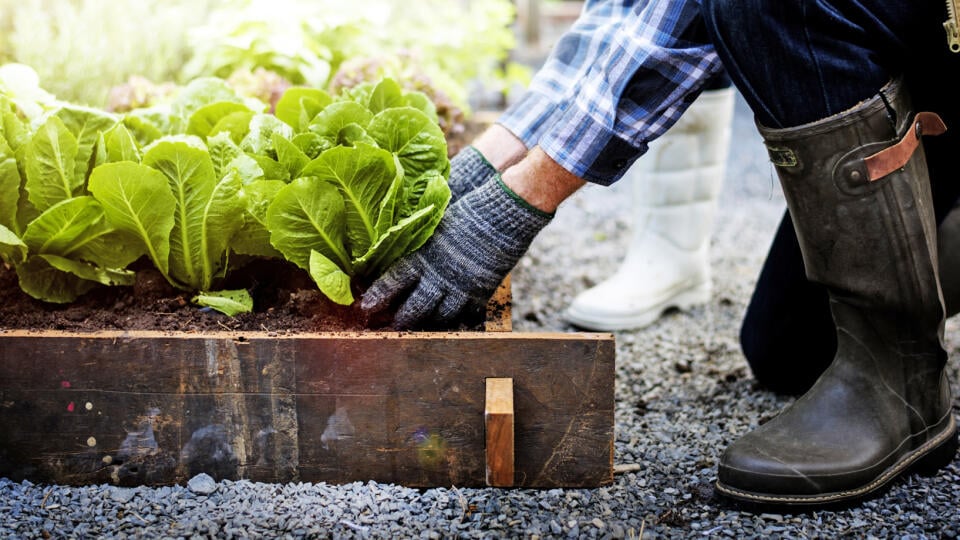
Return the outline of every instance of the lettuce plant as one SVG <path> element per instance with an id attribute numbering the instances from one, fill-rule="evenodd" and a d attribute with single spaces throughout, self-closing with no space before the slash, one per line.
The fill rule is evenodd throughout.
<path id="1" fill-rule="evenodd" d="M 224 276 L 229 242 L 241 224 L 245 203 L 240 194 L 240 181 L 236 171 L 218 177 L 205 144 L 198 137 L 165 135 L 154 125 L 133 117 L 126 119 L 101 111 L 65 105 L 35 120 L 36 128 L 21 119 L 5 101 L 0 141 L 0 257 L 15 268 L 22 289 L 36 299 L 67 304 L 97 285 L 131 285 L 135 274 L 125 268 L 145 254 L 172 285 L 184 290 L 199 292 L 198 301 L 221 309 L 223 300 L 204 300 L 221 294 L 211 291 L 217 277 Z M 237 313 L 251 307 L 230 304 L 223 310 Z M 133 133 L 138 132 L 152 142 L 143 148 Z M 182 110 L 193 96 L 188 93 L 179 104 Z"/>
<path id="2" fill-rule="evenodd" d="M 43 119 L 36 131 L 20 119 L 8 102 L 0 98 L 0 112 L 3 120 L 0 132 L 0 258 L 15 267 L 22 290 L 34 297 L 49 302 L 69 302 L 97 285 L 130 285 L 135 275 L 125 268 L 141 255 L 129 247 L 122 234 L 107 219 L 104 207 L 84 190 L 88 166 L 101 131 L 117 123 L 110 115 L 80 108 L 62 108 Z"/>
<path id="3" fill-rule="evenodd" d="M 447 148 L 433 103 L 421 92 L 403 90 L 394 80 L 359 85 L 336 96 L 315 88 L 293 87 L 286 91 L 276 104 L 274 115 L 235 100 L 223 100 L 225 90 L 207 80 L 205 90 L 192 91 L 187 115 L 173 106 L 165 111 L 134 111 L 167 126 L 186 125 L 187 134 L 205 142 L 215 178 L 229 180 L 244 204 L 230 250 L 246 256 L 283 258 L 308 272 L 323 293 L 339 304 L 353 303 L 353 289 L 384 271 L 392 262 L 421 246 L 431 236 L 449 201 Z"/>
<path id="4" fill-rule="evenodd" d="M 270 231 L 270 244 L 289 260 L 308 271 L 323 293 L 339 304 L 353 303 L 352 285 L 358 280 L 377 276 L 400 257 L 420 247 L 433 233 L 451 196 L 446 182 L 449 171 L 446 143 L 430 101 L 418 92 L 404 92 L 394 80 L 386 79 L 378 84 L 362 85 L 334 100 L 320 91 L 288 91 L 277 105 L 277 115 L 296 132 L 290 141 L 274 132 L 273 145 L 281 169 L 290 172 L 291 181 L 277 190 L 266 212 L 265 227 Z"/>
<path id="5" fill-rule="evenodd" d="M 110 222 L 133 238 L 138 249 L 146 254 L 171 284 L 186 290 L 210 291 L 215 279 L 225 274 L 227 249 L 230 240 L 239 228 L 244 204 L 239 196 L 241 187 L 239 176 L 233 171 L 217 179 L 211 158 L 201 143 L 186 137 L 180 139 L 163 138 L 145 150 L 141 164 L 127 160 L 102 164 L 93 169 L 89 183 L 89 190 L 102 205 Z"/>

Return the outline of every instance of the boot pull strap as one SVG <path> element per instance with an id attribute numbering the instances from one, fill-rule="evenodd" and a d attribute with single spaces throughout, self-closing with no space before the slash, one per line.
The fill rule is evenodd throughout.
<path id="1" fill-rule="evenodd" d="M 910 159 L 920 143 L 920 137 L 924 135 L 939 135 L 945 132 L 947 128 L 943 121 L 936 113 L 928 112 L 921 112 L 915 115 L 913 122 L 913 129 L 909 130 L 897 143 L 864 159 L 870 181 L 876 181 L 905 166 Z"/>

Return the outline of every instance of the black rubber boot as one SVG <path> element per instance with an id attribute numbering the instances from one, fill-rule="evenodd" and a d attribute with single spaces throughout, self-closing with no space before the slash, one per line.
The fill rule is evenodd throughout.
<path id="1" fill-rule="evenodd" d="M 827 287 L 839 344 L 834 360 L 809 391 L 773 419 L 732 444 L 722 455 L 718 470 L 718 492 L 733 499 L 774 506 L 847 504 L 876 494 L 914 465 L 933 472 L 951 461 L 957 449 L 957 428 L 951 409 L 951 392 L 945 371 L 946 353 L 942 345 L 944 310 L 938 277 L 937 240 L 928 175 L 919 134 L 942 132 L 944 125 L 935 114 L 914 115 L 901 82 L 893 81 L 876 96 L 843 113 L 792 129 L 760 129 L 778 173 L 798 237 L 808 278 Z"/>

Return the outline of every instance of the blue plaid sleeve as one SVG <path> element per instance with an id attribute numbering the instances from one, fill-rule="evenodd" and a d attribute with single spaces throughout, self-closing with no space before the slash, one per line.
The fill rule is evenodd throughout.
<path id="1" fill-rule="evenodd" d="M 561 166 L 585 180 L 605 186 L 617 181 L 635 160 L 647 150 L 648 143 L 663 134 L 679 118 L 709 79 L 723 70 L 720 62 L 704 31 L 698 3 L 691 0 L 646 0 L 642 1 L 595 1 L 586 3 L 580 18 L 558 43 L 550 58 L 533 79 L 528 93 L 504 113 L 499 121 L 531 147 L 537 144 Z"/>
<path id="2" fill-rule="evenodd" d="M 543 133 L 560 115 L 576 85 L 601 55 L 615 26 L 628 16 L 635 2 L 614 2 L 607 0 L 588 0 L 584 5 L 579 17 L 557 42 L 541 68 L 537 71 L 523 95 L 507 109 L 498 121 L 522 140 L 530 148 L 537 145 Z"/>

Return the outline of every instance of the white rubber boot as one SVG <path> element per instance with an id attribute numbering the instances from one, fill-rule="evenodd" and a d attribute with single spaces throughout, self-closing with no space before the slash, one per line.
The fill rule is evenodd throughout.
<path id="1" fill-rule="evenodd" d="M 571 324 L 591 330 L 610 331 L 644 327 L 654 322 L 669 308 L 685 309 L 709 301 L 712 289 L 709 256 L 709 246 L 717 199 L 726 170 L 735 97 L 734 88 L 704 91 L 671 129 L 650 144 L 649 150 L 627 172 L 623 180 L 634 183 L 634 230 L 625 260 L 612 277 L 577 296 L 564 315 Z"/>

